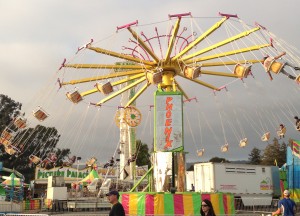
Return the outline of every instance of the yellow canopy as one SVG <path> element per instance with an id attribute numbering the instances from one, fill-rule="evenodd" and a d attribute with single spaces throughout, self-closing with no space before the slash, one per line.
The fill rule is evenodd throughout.
<path id="1" fill-rule="evenodd" d="M 1 183 L 3 185 L 13 186 L 12 185 L 16 186 L 20 186 L 21 184 L 20 178 L 17 178 L 15 174 L 13 172 L 9 177 L 7 176 L 2 176 L 3 180 L 4 179 L 6 180 Z M 13 182 L 12 180 L 13 178 Z"/>
<path id="2" fill-rule="evenodd" d="M 94 179 L 99 178 L 97 179 L 102 179 L 102 176 L 99 176 L 97 172 L 96 170 L 95 172 L 94 168 L 85 178 L 78 182 L 80 183 L 87 182 L 87 183 L 91 183 Z"/>

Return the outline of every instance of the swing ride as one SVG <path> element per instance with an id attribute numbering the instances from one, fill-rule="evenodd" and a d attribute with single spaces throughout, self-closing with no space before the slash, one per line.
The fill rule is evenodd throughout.
<path id="1" fill-rule="evenodd" d="M 203 94 L 210 94 L 216 97 L 222 92 L 228 91 L 227 87 L 235 82 L 244 82 L 262 69 L 263 58 L 266 54 L 275 55 L 281 47 L 278 40 L 265 28 L 257 23 L 254 27 L 245 23 L 236 15 L 219 13 L 218 21 L 203 25 L 201 19 L 193 16 L 189 13 L 169 15 L 169 20 L 161 23 L 157 23 L 158 26 L 148 25 L 139 25 L 138 21 L 117 27 L 117 32 L 105 41 L 96 41 L 92 40 L 78 49 L 74 58 L 70 61 L 64 60 L 56 76 L 60 90 L 71 105 L 81 106 L 85 104 L 102 109 L 114 105 L 118 97 L 114 122 L 119 128 L 120 135 L 116 150 L 120 158 L 119 163 L 113 162 L 111 167 L 118 164 L 120 171 L 120 179 L 134 178 L 136 157 L 139 151 L 135 145 L 135 135 L 137 127 L 142 124 L 142 112 L 136 102 L 143 100 L 143 96 L 147 91 L 155 92 L 154 119 L 154 160 L 153 173 L 167 173 L 173 168 L 174 164 L 161 167 L 162 163 L 169 164 L 170 160 L 176 163 L 177 183 L 178 192 L 184 190 L 184 180 L 179 179 L 180 174 L 184 174 L 185 159 L 183 141 L 183 104 L 193 101 L 188 92 L 198 91 L 197 86 L 192 91 L 189 85 L 197 85 L 203 87 Z M 207 128 L 212 132 L 219 146 L 218 151 L 225 153 L 229 151 L 233 145 L 244 148 L 250 143 L 238 117 L 240 113 L 246 122 L 254 129 L 261 141 L 266 142 L 270 140 L 272 132 L 263 122 L 257 127 L 257 123 L 246 113 L 239 112 L 233 104 L 234 117 L 229 117 L 218 103 L 220 123 L 224 137 L 224 142 L 219 140 L 221 136 L 213 132 L 213 127 L 203 114 Z M 8 127 L 2 132 L 0 142 L 8 149 L 6 153 L 15 154 L 20 148 L 14 144 L 15 133 L 28 127 L 26 118 L 17 117 L 14 122 L 16 131 Z M 44 155 L 39 155 L 38 149 L 30 155 L 29 160 L 34 164 L 44 167 L 56 165 L 57 155 L 50 152 L 43 160 Z M 32 113 L 40 123 L 50 118 L 45 105 L 36 107 Z M 279 75 L 284 64 L 277 60 L 273 60 L 269 69 L 274 75 Z M 155 179 L 155 191 L 162 191 L 167 183 L 163 175 Z M 236 144 L 227 142 L 226 131 L 231 129 L 237 140 Z M 197 145 L 195 153 L 200 157 L 207 153 L 205 147 Z M 279 137 L 284 137 L 287 131 L 285 127 L 275 132 Z M 86 162 L 87 166 L 93 166 L 97 161 L 96 157 L 92 157 Z M 162 27 L 168 23 L 167 31 L 160 33 Z M 275 118 L 277 126 L 281 123 L 280 119 Z M 194 143 L 199 141 L 191 134 Z M 257 118 L 261 120 L 261 114 L 257 113 Z M 73 164 L 75 160 L 70 160 L 69 166 Z M 299 75 L 295 80 L 299 83 Z"/>
<path id="2" fill-rule="evenodd" d="M 242 22 L 236 15 L 224 14 L 220 13 L 221 19 L 204 32 L 197 24 L 192 26 L 193 30 L 192 34 L 187 34 L 187 27 L 183 27 L 182 22 L 190 19 L 194 21 L 190 13 L 183 14 L 169 15 L 171 26 L 167 34 L 160 34 L 156 26 L 154 34 L 147 36 L 143 30 L 140 35 L 136 30 L 139 30 L 138 21 L 117 27 L 117 33 L 126 29 L 133 39 L 129 38 L 129 44 L 120 46 L 123 50 L 99 47 L 94 40 L 78 49 L 77 55 L 82 52 L 99 54 L 104 63 L 95 63 L 75 62 L 76 63 L 64 61 L 60 69 L 64 71 L 64 76 L 59 78 L 59 85 L 67 90 L 71 86 L 75 85 L 76 87 L 72 94 L 67 93 L 67 97 L 75 104 L 87 100 L 94 100 L 91 96 L 95 94 L 100 97 L 99 93 L 103 95 L 101 100 L 89 104 L 101 107 L 116 97 L 132 89 L 138 89 L 117 111 L 115 118 L 116 123 L 120 129 L 121 134 L 125 127 L 137 127 L 140 123 L 141 115 L 137 108 L 133 105 L 149 87 L 156 86 L 158 95 L 166 95 L 181 92 L 186 101 L 190 99 L 180 82 L 183 80 L 190 81 L 210 89 L 215 93 L 227 88 L 213 83 L 215 79 L 210 77 L 231 78 L 242 81 L 253 74 L 254 64 L 262 64 L 262 57 L 266 53 L 272 53 L 272 48 L 276 45 L 273 39 L 268 41 L 257 33 L 267 33 L 266 29 L 258 24 L 253 28 Z M 178 137 L 183 132 L 179 131 L 172 131 L 172 135 L 165 132 L 165 140 L 155 139 L 155 151 L 173 151 L 171 139 L 182 141 Z M 243 31 L 237 31 L 227 32 L 227 38 L 214 42 L 212 36 L 224 25 L 226 30 L 230 28 L 235 29 L 230 25 L 225 25 L 231 20 L 237 20 L 243 27 Z M 270 66 L 270 70 L 276 74 L 280 73 L 280 62 L 274 61 Z M 246 147 L 249 141 L 245 136 L 240 138 L 239 147 Z M 265 130 L 260 140 L 267 142 L 270 138 L 270 132 Z M 229 151 L 229 145 L 225 140 L 225 144 L 220 147 L 221 152 Z M 77 74 L 75 70 L 79 71 L 83 70 L 95 75 L 90 76 Z M 198 156 L 202 156 L 206 151 L 202 148 L 197 150 Z M 126 158 L 136 152 L 132 150 L 126 153 Z M 169 121 L 167 113 L 165 124 L 171 124 L 172 117 Z M 95 88 L 78 91 L 88 86 L 94 86 Z M 160 136 L 159 129 L 156 127 L 156 135 Z M 123 126 L 120 123 L 123 119 L 127 125 Z M 123 60 L 125 64 L 118 64 L 119 60 Z M 123 155 L 125 151 L 120 150 L 119 154 Z M 108 43 L 110 47 L 116 43 Z M 121 114 L 121 109 L 126 114 Z M 165 127 L 165 131 L 169 129 Z"/>

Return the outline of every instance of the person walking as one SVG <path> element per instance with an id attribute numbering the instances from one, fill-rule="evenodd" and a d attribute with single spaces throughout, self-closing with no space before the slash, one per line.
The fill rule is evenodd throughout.
<path id="1" fill-rule="evenodd" d="M 120 195 L 119 195 L 118 191 L 114 190 L 113 190 L 106 194 L 108 200 L 112 205 L 112 207 L 110 211 L 109 216 L 125 216 L 125 212 L 123 207 L 121 203 L 118 200 Z"/>
<path id="2" fill-rule="evenodd" d="M 207 199 L 203 199 L 205 200 L 202 200 L 200 212 L 201 216 L 216 216 L 216 215 L 213 208 L 211 201 Z"/>
<path id="3" fill-rule="evenodd" d="M 285 190 L 283 194 L 283 199 L 278 202 L 278 207 L 277 211 L 273 212 L 272 211 L 272 216 L 282 214 L 284 216 L 294 216 L 296 213 L 296 206 L 295 202 L 291 199 L 289 198 L 290 196 L 290 192 L 287 190 Z"/>

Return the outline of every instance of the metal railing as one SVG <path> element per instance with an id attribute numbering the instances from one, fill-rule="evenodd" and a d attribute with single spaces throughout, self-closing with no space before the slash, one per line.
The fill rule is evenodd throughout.
<path id="1" fill-rule="evenodd" d="M 22 203 L 6 202 L 1 202 L 0 205 L 0 210 L 1 214 L 4 214 L 10 212 L 21 212 L 22 210 Z"/>
<path id="2" fill-rule="evenodd" d="M 4 216 L 34 216 L 32 215 L 37 216 L 48 216 L 48 214 L 30 214 L 16 213 L 6 213 L 8 214 L 4 214 Z"/>
<path id="3" fill-rule="evenodd" d="M 235 209 L 237 213 L 242 212 L 262 213 L 263 213 L 267 214 L 276 211 L 278 207 L 278 199 L 272 199 L 272 200 L 260 198 L 249 198 L 248 201 L 248 205 L 244 205 L 243 200 L 240 198 L 235 198 L 234 201 Z M 249 204 L 250 202 L 250 206 Z"/>
<path id="4" fill-rule="evenodd" d="M 106 215 L 109 211 L 111 206 L 106 204 L 108 203 L 101 200 L 94 200 L 86 201 L 78 200 L 68 201 L 54 200 L 49 203 L 43 203 L 42 201 L 39 209 L 29 209 L 24 208 L 24 203 L 12 203 L 0 204 L 0 216 L 25 216 L 30 215 L 43 216 L 52 215 L 55 211 L 55 215 L 58 216 L 68 214 L 68 216 L 77 215 L 93 216 L 98 215 Z M 268 215 L 277 210 L 278 203 L 278 199 L 268 199 L 262 200 L 262 198 L 250 198 L 244 201 L 240 198 L 235 198 L 234 201 L 235 215 L 247 216 L 248 215 L 256 216 Z M 297 215 L 300 215 L 300 208 L 298 208 Z M 152 215 L 144 215 L 147 216 L 154 216 Z M 133 216 L 132 214 L 126 216 Z M 180 216 L 178 213 L 176 216 Z M 36 213 L 38 214 L 31 214 Z"/>

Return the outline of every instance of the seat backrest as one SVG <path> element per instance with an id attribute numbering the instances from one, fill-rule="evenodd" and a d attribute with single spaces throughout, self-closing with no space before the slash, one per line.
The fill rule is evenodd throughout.
<path id="1" fill-rule="evenodd" d="M 283 127 L 280 132 L 283 134 L 287 133 L 286 132 L 286 127 Z"/>

